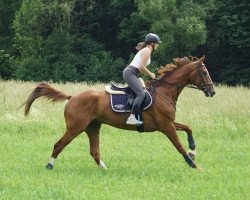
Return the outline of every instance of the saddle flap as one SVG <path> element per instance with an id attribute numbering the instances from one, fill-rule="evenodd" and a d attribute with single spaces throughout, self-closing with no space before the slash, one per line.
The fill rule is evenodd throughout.
<path id="1" fill-rule="evenodd" d="M 111 102 L 111 106 L 113 111 L 118 112 L 131 112 L 132 108 L 132 104 L 134 99 L 134 97 L 130 96 L 127 94 L 110 94 Z M 145 110 L 147 109 L 152 105 L 153 101 L 151 94 L 147 91 L 146 90 L 146 95 L 144 100 L 143 101 L 141 105 L 141 110 Z"/>

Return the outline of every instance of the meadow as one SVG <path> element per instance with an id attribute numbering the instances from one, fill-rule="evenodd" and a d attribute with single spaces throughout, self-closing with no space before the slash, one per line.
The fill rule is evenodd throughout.
<path id="1" fill-rule="evenodd" d="M 66 102 L 52 104 L 40 99 L 35 102 L 28 117 L 24 117 L 23 108 L 19 108 L 37 84 L 30 82 L 0 81 L 0 199 L 48 199 L 129 200 L 183 200 L 194 199 L 201 200 L 205 199 L 214 200 L 224 199 L 229 200 L 248 200 L 250 195 L 250 90 L 240 86 L 236 87 L 216 86 L 216 95 L 212 98 L 207 98 L 202 92 L 188 88 L 184 89 L 178 100 L 177 107 L 177 121 L 191 126 L 197 147 L 196 162 L 203 170 L 195 170 L 188 167 L 183 158 L 165 136 L 159 132 L 143 133 L 121 130 L 105 125 L 101 129 L 101 156 L 108 168 L 104 171 L 99 169 L 89 154 L 89 148 L 88 139 L 85 132 L 78 136 L 59 156 L 53 170 L 49 171 L 44 168 L 50 158 L 54 143 L 62 136 L 65 128 L 63 113 Z M 52 84 L 51 85 L 68 94 L 76 94 L 91 88 L 104 89 L 104 84 L 99 84 L 90 86 L 83 83 Z M 185 132 L 177 132 L 186 149 L 188 146 Z"/>

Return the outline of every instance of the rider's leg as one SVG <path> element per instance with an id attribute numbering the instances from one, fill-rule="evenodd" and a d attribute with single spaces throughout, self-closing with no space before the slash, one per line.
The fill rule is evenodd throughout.
<path id="1" fill-rule="evenodd" d="M 135 114 L 139 111 L 140 106 L 145 97 L 145 92 L 141 83 L 137 77 L 138 73 L 139 75 L 139 70 L 133 67 L 127 67 L 123 72 L 123 77 L 126 82 L 133 91 L 135 92 L 136 96 L 136 97 L 133 103 L 131 115 L 129 117 L 126 123 L 129 124 L 139 124 L 143 122 L 139 121 L 135 118 Z"/>

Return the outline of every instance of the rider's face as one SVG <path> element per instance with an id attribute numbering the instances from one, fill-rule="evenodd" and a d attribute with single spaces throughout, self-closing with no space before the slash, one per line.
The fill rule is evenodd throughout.
<path id="1" fill-rule="evenodd" d="M 159 43 L 154 43 L 154 50 L 157 50 L 158 46 L 159 48 Z"/>

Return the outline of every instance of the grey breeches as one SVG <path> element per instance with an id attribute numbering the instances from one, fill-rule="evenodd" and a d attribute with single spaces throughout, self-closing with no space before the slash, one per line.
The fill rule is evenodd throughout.
<path id="1" fill-rule="evenodd" d="M 136 97 L 133 103 L 132 110 L 131 114 L 135 114 L 137 113 L 139 109 L 141 104 L 145 97 L 145 92 L 143 88 L 141 83 L 137 77 L 140 72 L 139 69 L 136 68 L 132 66 L 127 66 L 123 71 L 123 78 L 125 81 L 134 92 L 135 92 L 136 96 Z"/>

